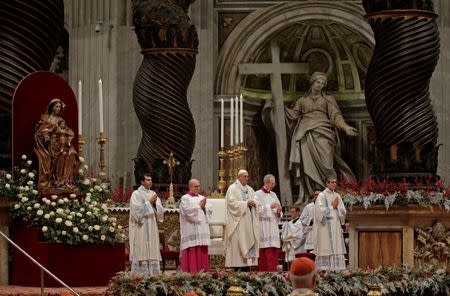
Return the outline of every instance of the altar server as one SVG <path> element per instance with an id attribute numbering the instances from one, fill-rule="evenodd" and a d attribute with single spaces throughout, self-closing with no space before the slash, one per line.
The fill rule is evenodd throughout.
<path id="1" fill-rule="evenodd" d="M 161 257 L 160 250 L 159 233 L 157 224 L 157 220 L 163 222 L 164 209 L 159 198 L 154 191 L 150 189 L 152 185 L 152 178 L 150 174 L 144 174 L 141 178 L 141 186 L 136 190 L 132 194 L 130 201 L 129 230 L 129 234 L 131 270 L 133 272 L 146 273 L 151 275 L 160 273 L 160 265 Z"/>
<path id="2" fill-rule="evenodd" d="M 345 223 L 346 210 L 340 195 L 336 192 L 337 182 L 336 177 L 329 177 L 327 180 L 327 188 L 318 195 L 315 205 L 315 216 L 313 228 L 313 237 L 315 238 L 314 247 L 314 252 L 316 256 L 316 264 L 318 269 L 329 270 L 341 270 L 346 269 L 346 264 L 345 259 L 346 249 L 341 225 Z"/>

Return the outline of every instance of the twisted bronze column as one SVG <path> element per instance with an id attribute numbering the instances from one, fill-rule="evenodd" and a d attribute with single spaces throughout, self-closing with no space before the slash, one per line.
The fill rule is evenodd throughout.
<path id="1" fill-rule="evenodd" d="M 17 85 L 27 75 L 36 71 L 45 70 L 49 70 L 52 61 L 55 55 L 57 48 L 61 43 L 62 34 L 64 29 L 64 5 L 63 0 L 51 0 L 47 1 L 35 0 L 27 1 L 0 1 L 0 17 L 1 21 L 0 30 L 0 46 L 1 50 L 0 59 L 0 71 L 2 74 L 0 77 L 0 109 L 11 112 L 11 104 L 12 96 Z"/>
<path id="2" fill-rule="evenodd" d="M 367 72 L 365 93 L 368 110 L 375 126 L 377 138 L 377 148 L 372 165 L 374 174 L 392 174 L 400 177 L 423 176 L 436 173 L 437 165 L 437 139 L 438 135 L 437 120 L 431 105 L 429 90 L 429 83 L 439 57 L 439 34 L 431 1 L 416 1 L 366 0 L 362 2 L 367 13 L 366 17 L 374 32 L 376 43 L 372 59 Z"/>
<path id="3" fill-rule="evenodd" d="M 187 15 L 187 9 L 193 1 L 171 0 L 160 1 L 154 0 L 133 0 L 133 22 L 144 59 L 136 75 L 133 92 L 133 101 L 136 113 L 140 122 L 143 134 L 135 163 L 135 175 L 137 184 L 139 176 L 144 172 L 152 173 L 154 181 L 167 183 L 168 174 L 167 167 L 163 165 L 163 161 L 172 152 L 181 163 L 180 167 L 175 173 L 174 183 L 186 183 L 190 176 L 191 158 L 195 143 L 195 125 L 187 102 L 186 93 L 195 68 L 196 57 L 198 46 L 198 37 L 194 26 Z"/>

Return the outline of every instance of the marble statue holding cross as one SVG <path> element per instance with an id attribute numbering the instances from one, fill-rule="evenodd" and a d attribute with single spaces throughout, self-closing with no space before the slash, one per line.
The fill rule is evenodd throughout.
<path id="1" fill-rule="evenodd" d="M 327 79 L 324 73 L 314 72 L 311 78 L 311 87 L 306 95 L 297 99 L 293 109 L 285 107 L 281 76 L 283 74 L 309 74 L 309 68 L 307 63 L 280 63 L 280 48 L 276 41 L 272 41 L 270 45 L 272 62 L 264 64 L 239 64 L 239 74 L 243 75 L 250 74 L 270 74 L 270 78 L 272 98 L 269 108 L 271 113 L 270 118 L 275 134 L 279 176 L 280 192 L 281 201 L 283 205 L 300 204 L 308 201 L 308 197 L 313 195 L 314 190 L 325 188 L 326 177 L 339 175 L 349 179 L 355 179 L 352 171 L 340 156 L 340 142 L 335 128 L 343 130 L 349 135 L 353 136 L 357 135 L 357 130 L 347 124 L 344 119 L 334 98 L 323 93 L 322 89 L 326 86 Z M 299 187 L 299 196 L 294 202 L 290 177 Z M 287 136 L 292 133 L 292 137 Z"/>
<path id="2" fill-rule="evenodd" d="M 342 130 L 349 136 L 355 136 L 358 134 L 357 130 L 346 123 L 334 98 L 324 93 L 323 90 L 327 83 L 327 78 L 324 72 L 316 72 L 312 74 L 310 81 L 311 86 L 308 92 L 303 96 L 297 99 L 292 109 L 286 108 L 286 114 L 292 133 L 289 157 L 289 169 L 299 187 L 299 196 L 297 203 L 307 202 L 309 197 L 312 197 L 315 190 L 323 190 L 326 186 L 325 181 L 330 177 L 342 176 L 348 180 L 355 179 L 354 175 L 349 167 L 340 156 L 340 144 L 336 128 Z"/>
<path id="3" fill-rule="evenodd" d="M 288 139 L 286 131 L 286 126 L 285 109 L 283 97 L 283 92 L 281 74 L 305 74 L 309 71 L 307 63 L 280 63 L 280 49 L 278 43 L 273 40 L 270 44 L 272 63 L 244 64 L 239 65 L 239 75 L 252 74 L 270 74 L 270 80 L 272 95 L 271 118 L 275 132 L 278 166 L 279 175 L 278 180 L 280 187 L 280 194 L 282 205 L 292 205 L 293 201 L 290 177 L 288 166 Z"/>

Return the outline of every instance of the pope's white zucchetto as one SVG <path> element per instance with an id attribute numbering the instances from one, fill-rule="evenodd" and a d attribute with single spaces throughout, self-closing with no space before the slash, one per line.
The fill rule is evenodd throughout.
<path id="1" fill-rule="evenodd" d="M 238 176 L 240 176 L 242 174 L 247 174 L 248 176 L 248 172 L 246 170 L 242 169 L 240 171 L 239 169 Z"/>

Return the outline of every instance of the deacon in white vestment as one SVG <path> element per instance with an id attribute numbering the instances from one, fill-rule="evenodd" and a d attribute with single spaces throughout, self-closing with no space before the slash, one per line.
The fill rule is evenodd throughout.
<path id="1" fill-rule="evenodd" d="M 317 190 L 315 191 L 314 192 L 314 196 L 311 202 L 307 204 L 303 210 L 301 215 L 300 218 L 303 228 L 303 233 L 306 234 L 306 240 L 304 246 L 305 251 L 310 252 L 314 249 L 314 247 L 313 230 L 312 232 L 313 227 L 315 212 L 315 202 L 317 198 L 321 191 Z"/>
<path id="2" fill-rule="evenodd" d="M 258 198 L 256 197 L 253 189 L 247 185 L 248 179 L 248 172 L 241 169 L 238 173 L 238 180 L 229 186 L 227 191 L 225 200 L 226 204 L 226 225 L 225 248 L 225 267 L 234 267 L 239 268 L 252 266 L 258 264 L 259 246 L 259 221 L 257 208 L 259 204 Z"/>
<path id="3" fill-rule="evenodd" d="M 341 270 L 346 269 L 345 255 L 346 251 L 342 228 L 341 226 L 345 223 L 346 210 L 340 195 L 336 192 L 337 182 L 335 177 L 330 177 L 327 181 L 327 188 L 318 195 L 315 205 L 315 216 L 313 228 L 313 234 L 315 239 L 314 252 L 316 256 L 316 264 L 318 269 L 327 270 Z"/>
<path id="4" fill-rule="evenodd" d="M 208 271 L 208 247 L 210 244 L 210 232 L 208 222 L 212 212 L 211 208 L 207 203 L 207 198 L 199 194 L 200 190 L 200 182 L 196 179 L 191 179 L 188 184 L 189 192 L 182 196 L 179 208 L 180 208 L 180 231 L 181 267 L 182 271 L 194 273 L 202 271 Z"/>
<path id="5" fill-rule="evenodd" d="M 277 271 L 278 261 L 278 251 L 280 248 L 280 234 L 278 224 L 282 216 L 282 208 L 277 195 L 272 191 L 276 184 L 275 176 L 268 174 L 263 178 L 264 186 L 254 194 L 258 197 L 259 201 L 258 214 L 259 212 L 260 233 L 259 256 L 265 260 L 258 260 L 258 271 L 268 271 L 270 272 Z"/>
<path id="6" fill-rule="evenodd" d="M 157 220 L 163 222 L 164 209 L 159 198 L 154 191 L 150 189 L 152 185 L 152 177 L 148 174 L 144 174 L 141 178 L 141 186 L 136 190 L 132 194 L 130 201 L 129 230 L 129 238 L 130 250 L 129 254 L 131 263 L 131 271 L 141 273 L 156 274 L 160 273 L 160 264 L 161 256 L 160 252 L 159 233 L 157 224 Z"/>
<path id="7" fill-rule="evenodd" d="M 294 260 L 296 254 L 304 252 L 304 245 L 306 237 L 303 232 L 303 226 L 299 216 L 300 216 L 300 207 L 292 207 L 290 210 L 291 220 L 284 223 L 282 227 L 281 237 L 283 244 L 282 249 L 285 254 L 285 258 L 286 262 L 290 262 Z"/>

